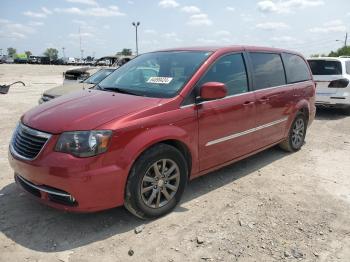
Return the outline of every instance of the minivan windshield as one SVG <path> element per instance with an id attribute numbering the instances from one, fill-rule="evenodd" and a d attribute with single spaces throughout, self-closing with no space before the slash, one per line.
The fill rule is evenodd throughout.
<path id="1" fill-rule="evenodd" d="M 135 58 L 119 68 L 99 83 L 97 87 L 100 89 L 142 96 L 157 97 L 165 98 L 175 96 L 189 80 L 196 71 L 213 52 L 201 51 L 162 51 L 160 52 L 146 53 Z"/>
<path id="2" fill-rule="evenodd" d="M 342 67 L 340 62 L 339 61 L 323 60 L 308 60 L 311 70 L 313 75 L 341 75 L 342 73 Z"/>

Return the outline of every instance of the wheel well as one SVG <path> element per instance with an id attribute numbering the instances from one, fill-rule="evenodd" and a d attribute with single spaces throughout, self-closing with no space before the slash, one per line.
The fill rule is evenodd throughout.
<path id="1" fill-rule="evenodd" d="M 188 169 L 188 175 L 189 177 L 191 172 L 192 166 L 192 157 L 190 152 L 188 148 L 185 144 L 180 141 L 176 140 L 167 140 L 157 143 L 159 144 L 161 143 L 170 145 L 178 149 L 183 155 L 187 163 Z"/>
<path id="2" fill-rule="evenodd" d="M 300 112 L 305 116 L 307 123 L 309 120 L 309 111 L 307 107 L 304 107 L 300 109 L 299 112 Z"/>

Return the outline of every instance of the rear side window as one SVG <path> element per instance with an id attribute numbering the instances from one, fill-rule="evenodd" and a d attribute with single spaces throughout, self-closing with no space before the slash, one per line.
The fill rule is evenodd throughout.
<path id="1" fill-rule="evenodd" d="M 218 59 L 200 81 L 199 86 L 205 83 L 210 82 L 220 82 L 225 84 L 228 90 L 228 95 L 233 95 L 243 93 L 248 91 L 248 83 L 245 64 L 243 59 L 242 54 L 233 54 L 227 55 L 222 57 Z"/>
<path id="2" fill-rule="evenodd" d="M 346 73 L 350 75 L 350 61 L 346 61 Z"/>
<path id="3" fill-rule="evenodd" d="M 313 75 L 341 75 L 342 73 L 342 67 L 340 62 L 339 61 L 319 60 L 308 60 L 308 62 L 309 64 Z"/>
<path id="4" fill-rule="evenodd" d="M 287 83 L 293 83 L 305 81 L 311 79 L 309 69 L 305 61 L 300 56 L 291 54 L 283 54 L 283 58 L 286 71 L 287 81 Z"/>
<path id="5" fill-rule="evenodd" d="M 266 53 L 250 53 L 250 55 L 253 67 L 253 72 L 255 83 L 255 89 L 261 89 L 278 86 L 286 84 L 285 74 L 283 65 L 280 54 Z"/>

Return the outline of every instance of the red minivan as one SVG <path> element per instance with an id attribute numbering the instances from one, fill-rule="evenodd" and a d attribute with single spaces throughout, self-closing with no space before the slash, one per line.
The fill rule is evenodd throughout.
<path id="1" fill-rule="evenodd" d="M 85 212 L 102 210 L 123 205 L 136 216 L 143 218 L 158 217 L 171 211 L 179 202 L 188 181 L 202 175 L 278 144 L 287 151 L 297 151 L 302 147 L 308 126 L 313 121 L 315 114 L 315 86 L 308 64 L 300 54 L 285 50 L 257 47 L 234 46 L 221 48 L 186 48 L 166 50 L 143 54 L 118 69 L 93 88 L 66 95 L 34 108 L 23 115 L 13 135 L 9 148 L 9 161 L 15 173 L 15 180 L 26 191 L 48 205 L 65 210 Z"/>

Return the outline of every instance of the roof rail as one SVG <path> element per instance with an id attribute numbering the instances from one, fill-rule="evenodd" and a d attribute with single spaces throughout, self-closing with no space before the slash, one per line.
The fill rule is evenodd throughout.
<path id="1" fill-rule="evenodd" d="M 350 58 L 350 55 L 345 55 L 343 56 L 339 56 L 339 58 Z"/>

